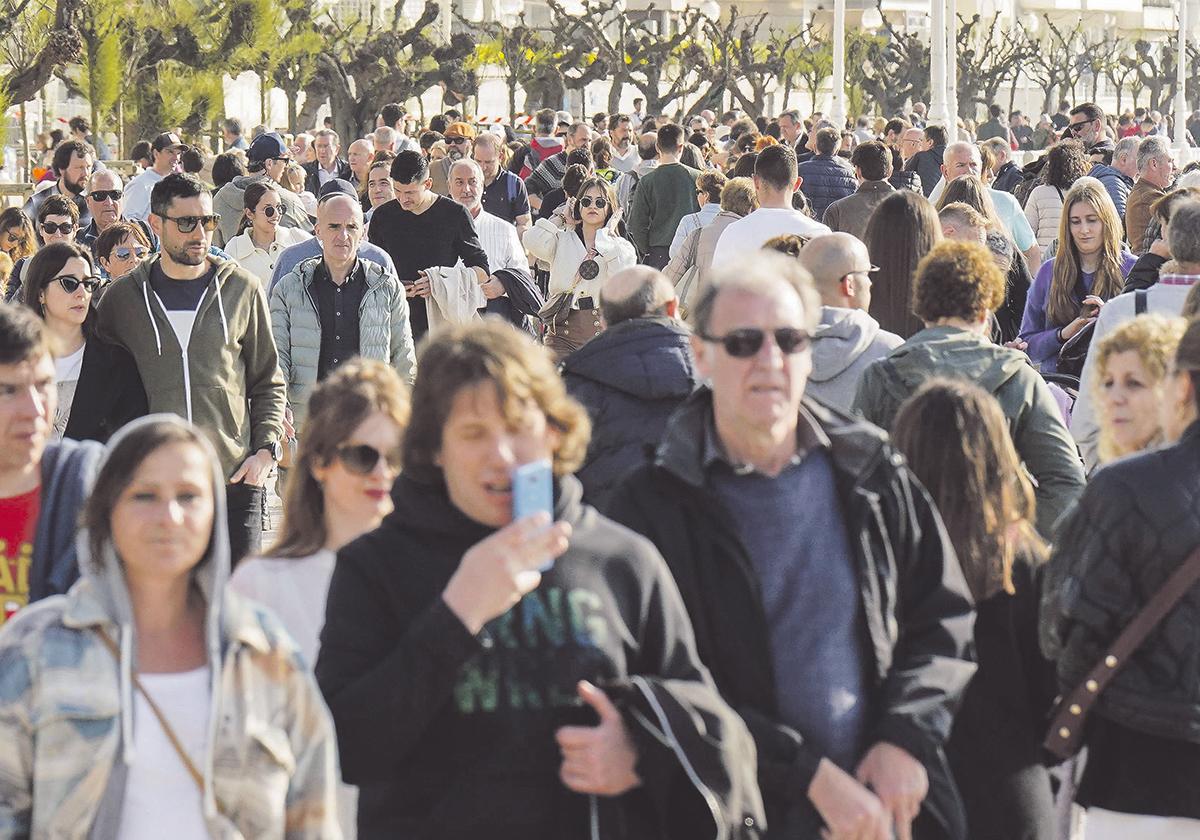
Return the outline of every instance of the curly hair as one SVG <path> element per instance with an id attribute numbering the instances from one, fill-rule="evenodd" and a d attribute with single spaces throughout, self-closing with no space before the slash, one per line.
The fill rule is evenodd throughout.
<path id="1" fill-rule="evenodd" d="M 1050 147 L 1046 156 L 1046 162 L 1043 172 L 1043 178 L 1046 185 L 1063 190 L 1069 190 L 1079 178 L 1088 174 L 1093 166 L 1082 143 L 1076 140 L 1064 140 Z"/>
<path id="2" fill-rule="evenodd" d="M 418 373 L 412 394 L 412 415 L 403 440 L 402 453 L 405 473 L 417 480 L 435 485 L 445 480 L 435 460 L 442 447 L 442 436 L 456 396 L 463 390 L 486 384 L 495 388 L 505 420 L 516 425 L 531 404 L 544 413 L 549 426 L 560 432 L 553 456 L 554 475 L 572 474 L 583 462 L 591 434 L 590 420 L 584 408 L 568 394 L 549 351 L 499 319 L 487 318 L 482 322 L 448 328 L 431 337 L 422 347 L 418 359 Z"/>
<path id="3" fill-rule="evenodd" d="M 913 311 L 916 316 L 928 324 L 943 318 L 957 318 L 972 322 L 978 322 L 1003 303 L 1005 288 L 1005 276 L 998 268 L 989 250 L 979 243 L 944 241 L 934 246 L 918 263 L 914 282 Z"/>
<path id="4" fill-rule="evenodd" d="M 1151 313 L 1123 323 L 1102 339 L 1091 351 L 1094 358 L 1096 376 L 1092 380 L 1092 396 L 1099 409 L 1100 430 L 1099 445 L 1100 463 L 1106 463 L 1128 452 L 1120 451 L 1112 437 L 1112 429 L 1104 414 L 1104 383 L 1108 376 L 1108 366 L 1114 356 L 1121 353 L 1132 352 L 1136 354 L 1149 380 L 1145 385 L 1159 393 L 1166 378 L 1171 359 L 1184 333 L 1187 323 L 1183 318 L 1167 318 Z M 1144 445 L 1148 446 L 1155 441 L 1151 440 Z"/>

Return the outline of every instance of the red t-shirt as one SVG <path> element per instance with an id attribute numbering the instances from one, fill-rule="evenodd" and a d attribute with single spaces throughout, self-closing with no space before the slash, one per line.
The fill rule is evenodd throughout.
<path id="1" fill-rule="evenodd" d="M 29 585 L 29 573 L 32 556 L 34 535 L 40 509 L 40 486 L 29 493 L 18 496 L 0 499 L 0 625 L 28 603 Z"/>

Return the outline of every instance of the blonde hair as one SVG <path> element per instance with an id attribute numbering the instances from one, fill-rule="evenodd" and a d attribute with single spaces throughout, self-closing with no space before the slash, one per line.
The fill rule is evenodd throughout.
<path id="1" fill-rule="evenodd" d="M 1093 350 L 1096 375 L 1092 383 L 1092 396 L 1099 408 L 1099 454 L 1101 463 L 1106 463 L 1126 453 L 1121 452 L 1113 439 L 1111 426 L 1104 417 L 1103 384 L 1108 372 L 1108 366 L 1114 356 L 1121 353 L 1132 352 L 1136 354 L 1150 380 L 1146 385 L 1159 393 L 1165 381 L 1172 356 L 1184 333 L 1187 322 L 1181 318 L 1168 318 L 1153 314 L 1146 314 L 1124 323 L 1102 339 Z"/>
<path id="2" fill-rule="evenodd" d="M 1100 262 L 1090 293 L 1106 301 L 1120 293 L 1124 283 L 1121 262 L 1121 239 L 1123 229 L 1111 199 L 1100 181 L 1086 177 L 1076 181 L 1064 198 L 1058 236 L 1059 247 L 1053 262 L 1053 272 L 1045 310 L 1048 323 L 1063 327 L 1079 315 L 1080 303 L 1073 298 L 1081 273 L 1081 265 L 1077 247 L 1071 234 L 1070 221 L 1071 210 L 1076 203 L 1082 202 L 1090 205 L 1101 219 L 1103 230 Z"/>

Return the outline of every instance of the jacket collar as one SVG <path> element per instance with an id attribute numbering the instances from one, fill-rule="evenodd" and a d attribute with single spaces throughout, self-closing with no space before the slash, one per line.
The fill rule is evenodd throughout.
<path id="1" fill-rule="evenodd" d="M 885 193 L 894 191 L 894 187 L 885 180 L 878 181 L 866 180 L 859 185 L 856 193 Z"/>

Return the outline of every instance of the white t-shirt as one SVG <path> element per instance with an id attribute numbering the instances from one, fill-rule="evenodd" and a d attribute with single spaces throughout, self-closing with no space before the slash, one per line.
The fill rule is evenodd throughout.
<path id="1" fill-rule="evenodd" d="M 202 793 L 168 738 L 141 692 L 134 690 L 134 755 L 125 786 L 120 829 L 117 835 L 122 840 L 156 840 L 164 836 L 164 827 L 170 826 L 169 835 L 175 840 L 207 840 L 210 836 L 203 816 Z M 211 674 L 209 666 L 194 670 L 180 673 L 138 674 L 139 680 L 158 706 L 195 766 L 204 768 L 209 713 Z"/>
<path id="2" fill-rule="evenodd" d="M 743 218 L 729 224 L 721 234 L 714 252 L 713 268 L 720 267 L 723 263 L 741 260 L 760 250 L 767 241 L 776 236 L 794 234 L 807 238 L 832 232 L 828 227 L 796 210 L 779 208 L 758 208 Z"/>
<path id="3" fill-rule="evenodd" d="M 152 168 L 147 168 L 133 178 L 124 187 L 123 214 L 126 219 L 139 219 L 145 222 L 150 214 L 150 198 L 153 187 L 165 177 Z"/>
<path id="4" fill-rule="evenodd" d="M 57 405 L 52 433 L 55 440 L 63 437 L 69 418 L 81 371 L 82 360 L 86 346 L 86 341 L 78 350 L 66 356 L 55 359 L 55 379 L 57 394 Z"/>

